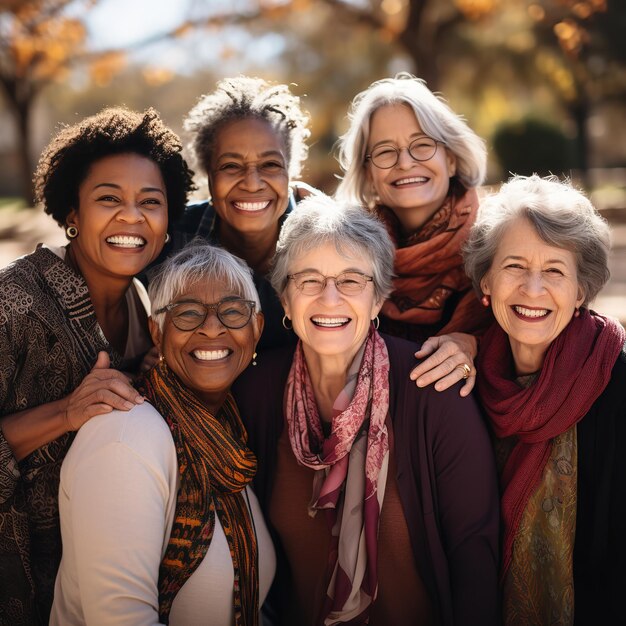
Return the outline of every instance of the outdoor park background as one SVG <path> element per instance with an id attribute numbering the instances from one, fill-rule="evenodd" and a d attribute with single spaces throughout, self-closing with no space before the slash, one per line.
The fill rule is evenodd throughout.
<path id="1" fill-rule="evenodd" d="M 488 186 L 496 186 L 512 172 L 528 175 L 534 171 L 569 176 L 586 191 L 612 225 L 614 247 L 611 262 L 612 279 L 593 308 L 626 320 L 626 36 L 626 4 L 621 0 L 135 0 L 0 0 L 0 268 L 41 241 L 64 243 L 63 231 L 39 208 L 32 208 L 31 178 L 39 153 L 60 123 L 71 123 L 108 105 L 123 104 L 139 110 L 153 105 L 172 128 L 182 134 L 182 119 L 200 95 L 212 90 L 219 78 L 243 73 L 290 84 L 311 115 L 310 157 L 302 178 L 330 194 L 334 191 L 339 172 L 332 145 L 346 128 L 346 111 L 353 96 L 375 80 L 406 70 L 426 79 L 430 88 L 440 92 L 487 142 L 490 156 Z M 198 197 L 206 196 L 206 182 L 198 175 Z"/>

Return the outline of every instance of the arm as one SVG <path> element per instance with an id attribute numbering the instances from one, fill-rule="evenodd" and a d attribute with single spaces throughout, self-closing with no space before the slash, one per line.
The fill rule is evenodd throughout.
<path id="1" fill-rule="evenodd" d="M 473 398 L 460 398 L 454 389 L 442 394 L 430 392 L 428 411 L 433 429 L 432 453 L 436 480 L 438 517 L 442 540 L 448 563 L 453 603 L 454 623 L 484 625 L 499 623 L 498 592 L 498 579 L 499 503 L 495 465 L 491 443 Z"/>
<path id="2" fill-rule="evenodd" d="M 157 428 L 157 432 L 144 433 L 148 440 L 144 444 L 134 445 L 119 441 L 111 441 L 93 453 L 88 449 L 83 450 L 81 461 L 69 469 L 72 473 L 67 482 L 69 488 L 66 493 L 67 505 L 61 508 L 64 545 L 71 544 L 66 550 L 75 560 L 79 599 L 87 625 L 102 626 L 151 626 L 159 623 L 158 610 L 158 576 L 164 545 L 168 537 L 175 504 L 177 467 L 175 450 L 170 434 L 154 423 L 144 424 L 144 431 Z M 99 433 L 89 429 L 88 436 L 74 443 L 81 447 L 87 437 L 98 437 Z M 82 454 L 80 447 L 74 452 Z"/>
<path id="3" fill-rule="evenodd" d="M 478 341 L 476 337 L 465 333 L 454 332 L 446 335 L 437 336 L 427 339 L 415 355 L 419 359 L 426 359 L 411 371 L 410 378 L 416 381 L 417 387 L 425 387 L 434 382 L 436 391 L 442 391 L 447 389 L 464 378 L 463 364 L 467 364 L 470 368 L 470 372 L 459 392 L 462 397 L 468 396 L 474 387 L 476 376 L 476 370 L 474 366 L 474 360 L 477 354 Z"/>
<path id="4" fill-rule="evenodd" d="M 68 432 L 77 430 L 93 416 L 109 412 L 114 409 L 128 410 L 138 403 L 143 402 L 143 398 L 132 388 L 124 374 L 109 368 L 109 358 L 107 352 L 100 352 L 97 361 L 92 370 L 75 390 L 65 398 L 12 414 L 4 415 L 0 420 L 0 427 L 3 436 L 17 461 L 21 460 L 38 448 L 54 440 Z"/>

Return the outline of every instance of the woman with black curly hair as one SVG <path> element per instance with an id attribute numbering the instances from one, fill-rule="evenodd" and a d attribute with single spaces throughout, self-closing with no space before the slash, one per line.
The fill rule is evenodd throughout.
<path id="1" fill-rule="evenodd" d="M 128 410 L 143 400 L 120 370 L 133 372 L 150 346 L 145 291 L 133 278 L 158 256 L 166 240 L 168 220 L 183 212 L 188 192 L 193 188 L 192 174 L 181 155 L 182 146 L 178 137 L 165 126 L 154 109 L 140 114 L 121 108 L 109 108 L 59 132 L 44 151 L 34 178 L 36 198 L 65 231 L 70 243 L 63 248 L 40 246 L 32 253 L 19 259 L 0 272 L 0 580 L 0 625 L 47 624 L 61 551 L 57 501 L 60 465 L 76 432 L 91 417 L 117 409 Z"/>
<path id="2" fill-rule="evenodd" d="M 301 182 L 293 183 L 299 178 L 308 150 L 306 142 L 310 134 L 308 128 L 309 116 L 301 109 L 300 101 L 285 84 L 274 84 L 259 78 L 240 76 L 221 80 L 214 91 L 202 96 L 186 117 L 184 127 L 192 136 L 189 147 L 198 165 L 207 174 L 210 199 L 187 207 L 181 219 L 170 226 L 172 241 L 165 249 L 163 257 L 183 247 L 196 236 L 220 246 L 246 261 L 253 270 L 255 285 L 259 293 L 266 323 L 259 345 L 259 349 L 295 343 L 295 336 L 281 325 L 284 312 L 266 276 L 283 220 L 299 200 L 316 190 Z"/>

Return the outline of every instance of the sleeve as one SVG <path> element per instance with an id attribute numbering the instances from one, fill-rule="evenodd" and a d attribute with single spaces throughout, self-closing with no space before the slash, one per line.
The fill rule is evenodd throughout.
<path id="1" fill-rule="evenodd" d="M 175 496 L 176 457 L 173 445 L 166 467 L 155 467 L 123 443 L 115 442 L 107 445 L 75 467 L 67 514 L 72 531 L 70 537 L 63 537 L 71 542 L 70 550 L 74 553 L 80 599 L 86 625 L 101 626 L 150 626 L 158 624 L 158 575 L 164 544 L 168 534 Z"/>
<path id="2" fill-rule="evenodd" d="M 499 623 L 498 588 L 499 544 L 499 499 L 493 449 L 485 426 L 473 398 L 461 398 L 456 385 L 445 392 L 431 392 L 429 412 L 434 416 L 433 457 L 439 518 L 443 544 L 448 562 L 455 624 L 473 624 L 482 626 Z"/>

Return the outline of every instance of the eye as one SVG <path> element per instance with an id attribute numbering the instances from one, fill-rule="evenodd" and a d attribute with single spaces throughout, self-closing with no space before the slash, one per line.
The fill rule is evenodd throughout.
<path id="1" fill-rule="evenodd" d="M 518 263 L 510 263 L 506 265 L 505 264 L 505 269 L 516 270 L 522 270 L 524 269 L 523 265 L 522 265 Z"/>
<path id="2" fill-rule="evenodd" d="M 196 319 L 200 318 L 204 316 L 204 310 L 194 307 L 189 307 L 187 308 L 177 308 L 173 309 L 173 314 L 176 318 L 189 319 Z"/>
<path id="3" fill-rule="evenodd" d="M 262 163 L 261 167 L 264 171 L 268 172 L 273 173 L 284 170 L 284 167 L 283 163 L 276 161 L 269 161 Z"/>
<path id="4" fill-rule="evenodd" d="M 143 205 L 154 206 L 160 206 L 163 204 L 163 200 L 159 198 L 148 198 L 143 200 L 142 200 L 141 204 Z"/>
<path id="5" fill-rule="evenodd" d="M 226 162 L 219 166 L 219 171 L 231 174 L 236 174 L 240 172 L 244 169 L 242 165 L 238 163 L 234 162 Z"/>
<path id="6" fill-rule="evenodd" d="M 119 202 L 118 198 L 112 195 L 104 195 L 97 198 L 98 203 L 99 202 L 108 202 L 110 203 Z"/>
<path id="7" fill-rule="evenodd" d="M 390 146 L 385 146 L 376 150 L 373 154 L 376 156 L 385 156 L 393 154 L 397 152 L 398 151 L 394 148 Z"/>
<path id="8" fill-rule="evenodd" d="M 558 268 L 549 268 L 545 270 L 545 272 L 555 276 L 564 276 L 563 271 Z"/>

